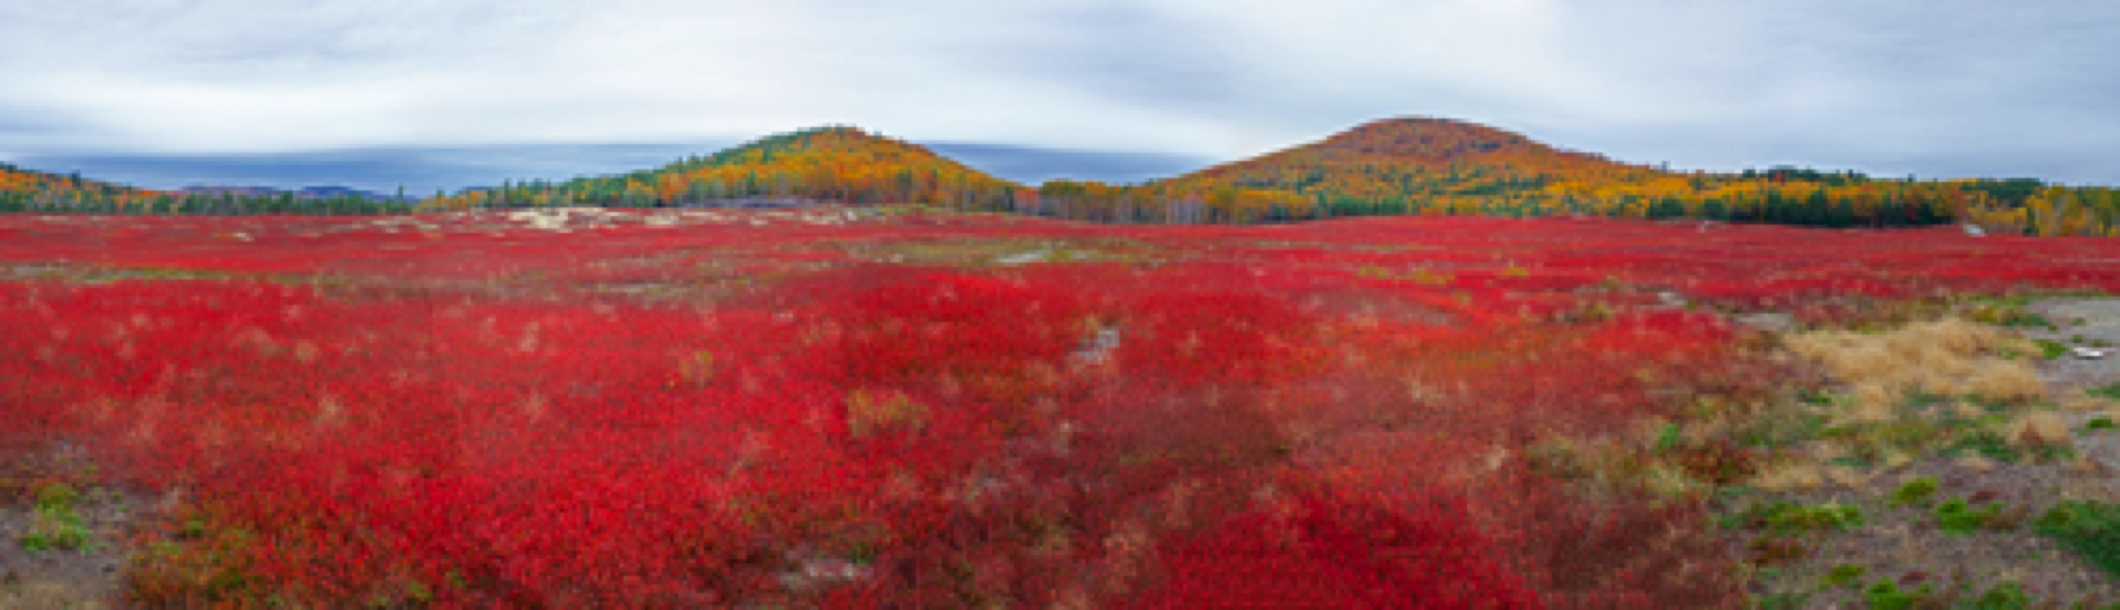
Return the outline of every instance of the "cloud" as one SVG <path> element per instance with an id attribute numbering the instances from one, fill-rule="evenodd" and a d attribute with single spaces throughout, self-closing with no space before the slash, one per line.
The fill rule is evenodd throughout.
<path id="1" fill-rule="evenodd" d="M 1738 0 L 1708 3 L 1667 0 L 1349 0 L 1293 4 L 1260 0 L 782 1 L 606 0 L 591 4 L 548 0 L 206 0 L 16 0 L 0 5 L 1 155 L 76 153 L 191 154 L 742 140 L 820 124 L 855 124 L 903 139 L 1061 150 L 1118 150 L 1228 159 L 1304 143 L 1367 120 L 1404 115 L 1445 116 L 1492 124 L 1556 144 L 1630 160 L 1714 169 L 1779 163 L 1900 169 L 1937 176 L 2011 171 L 2076 182 L 2114 182 L 2120 167 L 2120 93 L 2119 5 L 2095 0 L 2000 4 L 1970 0 Z"/>
<path id="2" fill-rule="evenodd" d="M 505 180 L 538 180 L 564 181 L 575 177 L 622 173 L 729 146 L 735 142 L 700 142 L 689 144 L 555 144 L 495 145 L 443 148 L 373 148 L 275 153 L 114 154 L 55 154 L 26 156 L 17 162 L 23 167 L 58 173 L 78 171 L 87 176 L 148 188 L 171 189 L 201 185 L 235 185 L 292 188 L 311 186 L 345 186 L 377 192 L 393 192 L 402 185 L 411 194 L 429 194 L 438 189 L 450 192 L 473 186 L 497 186 Z"/>
<path id="3" fill-rule="evenodd" d="M 198 185 L 236 185 L 293 188 L 312 186 L 345 186 L 376 192 L 393 192 L 402 185 L 410 193 L 455 192 L 466 187 L 499 185 L 504 181 L 545 180 L 558 182 L 578 177 L 623 173 L 662 165 L 692 155 L 705 155 L 741 142 L 704 140 L 685 143 L 635 144 L 511 144 L 429 148 L 367 148 L 277 153 L 104 154 L 90 153 L 26 155 L 12 160 L 22 167 L 57 173 L 79 172 L 85 176 L 147 188 L 172 189 Z M 1034 185 L 1055 177 L 1129 184 L 1209 166 L 1213 159 L 1166 154 L 1067 150 L 974 143 L 931 142 L 923 145 L 977 169 L 1017 182 Z"/>
<path id="4" fill-rule="evenodd" d="M 979 170 L 1009 180 L 1032 185 L 1055 179 L 1090 180 L 1114 184 L 1138 183 L 1200 169 L 1221 161 L 1215 158 L 1173 154 L 1069 150 L 973 143 L 930 142 L 923 145 L 929 149 Z"/>
<path id="5" fill-rule="evenodd" d="M 29 151 L 50 149 L 74 142 L 95 138 L 102 135 L 95 125 L 80 120 L 66 113 L 44 108 L 14 107 L 0 104 L 0 160 L 15 158 Z"/>

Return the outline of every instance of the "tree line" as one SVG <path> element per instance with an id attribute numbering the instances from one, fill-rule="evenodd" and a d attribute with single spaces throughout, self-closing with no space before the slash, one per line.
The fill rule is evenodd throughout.
<path id="1" fill-rule="evenodd" d="M 1163 180 L 1128 185 L 1053 179 L 1034 188 L 998 179 L 916 145 L 841 125 L 776 135 L 707 156 L 688 157 L 652 170 L 563 181 L 516 181 L 403 203 L 353 196 L 309 200 L 286 193 L 270 196 L 157 192 L 0 166 L 0 212 L 156 214 L 314 214 L 357 215 L 465 210 L 591 206 L 636 208 L 705 205 L 759 199 L 785 199 L 863 204 L 916 203 L 965 212 L 994 212 L 1108 223 L 1273 223 L 1348 217 L 1415 215 L 1555 216 L 1580 215 L 1648 219 L 1694 219 L 1839 228 L 1924 226 L 1964 222 L 2031 235 L 2119 235 L 2120 200 L 2110 187 L 2065 187 L 2027 178 L 1963 180 L 1882 179 L 1858 173 L 1783 167 L 1728 173 L 1680 173 L 1549 147 L 1514 133 L 1465 122 L 1419 118 L 1372 122 L 1322 141 Z"/>

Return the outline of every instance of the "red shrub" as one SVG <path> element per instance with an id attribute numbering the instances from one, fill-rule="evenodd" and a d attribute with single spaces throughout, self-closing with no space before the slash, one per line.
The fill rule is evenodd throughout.
<path id="1" fill-rule="evenodd" d="M 1203 535 L 1167 543 L 1159 549 L 1169 581 L 1135 603 L 1140 607 L 1223 607 L 1246 606 L 1369 608 L 1543 608 L 1540 598 L 1502 564 L 1488 556 L 1489 544 L 1470 525 L 1462 502 L 1438 492 L 1433 501 L 1403 510 L 1388 510 L 1370 502 L 1341 495 L 1303 495 L 1289 506 L 1247 514 Z"/>

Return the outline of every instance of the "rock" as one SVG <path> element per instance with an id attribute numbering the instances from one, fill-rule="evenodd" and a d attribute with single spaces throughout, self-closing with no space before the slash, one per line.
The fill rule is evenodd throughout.
<path id="1" fill-rule="evenodd" d="M 1777 333 L 1785 333 L 1794 329 L 1795 323 L 1793 316 L 1787 313 L 1771 312 L 1738 315 L 1732 319 L 1735 323 L 1753 328 L 1764 332 Z"/>
<path id="2" fill-rule="evenodd" d="M 824 587 L 836 582 L 853 582 L 873 577 L 873 569 L 867 566 L 856 564 L 842 559 L 827 557 L 802 557 L 796 559 L 800 565 L 797 569 L 781 573 L 778 578 L 782 584 L 790 589 L 798 591 L 808 591 Z"/>
<path id="3" fill-rule="evenodd" d="M 1088 363 L 1102 361 L 1110 351 L 1118 347 L 1121 341 L 1121 336 L 1119 330 L 1115 328 L 1100 328 L 1094 337 L 1087 341 L 1072 356 L 1079 362 Z"/>
<path id="4" fill-rule="evenodd" d="M 1005 266 L 1025 264 L 1045 261 L 1050 252 L 1044 250 L 1038 250 L 1002 258 L 995 261 L 995 264 Z"/>

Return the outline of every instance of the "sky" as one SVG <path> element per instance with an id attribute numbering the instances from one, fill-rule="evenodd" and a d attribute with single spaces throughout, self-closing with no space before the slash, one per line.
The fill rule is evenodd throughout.
<path id="1" fill-rule="evenodd" d="M 2070 184 L 2120 184 L 2120 35 L 2120 3 L 2107 0 L 1310 0 L 1299 3 L 1244 0 L 775 0 L 771 2 L 696 0 L 7 0 L 0 12 L 0 161 L 165 189 L 189 184 L 336 185 L 429 192 L 527 178 L 557 179 L 638 169 L 799 128 L 841 123 L 924 144 L 1006 178 L 1034 182 L 1056 176 L 1130 183 L 1303 144 L 1374 119 L 1436 115 L 1493 125 L 1563 148 L 1600 153 L 1622 161 L 1717 171 L 1790 164 L 1898 177 L 2033 177 Z"/>

